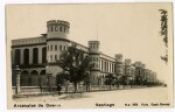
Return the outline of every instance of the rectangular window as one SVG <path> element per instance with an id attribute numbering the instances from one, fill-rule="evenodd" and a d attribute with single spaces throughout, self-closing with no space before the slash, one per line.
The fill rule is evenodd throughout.
<path id="1" fill-rule="evenodd" d="M 104 60 L 104 70 L 106 73 L 106 62 Z"/>
<path id="2" fill-rule="evenodd" d="M 64 45 L 64 50 L 66 50 L 66 47 Z"/>
<path id="3" fill-rule="evenodd" d="M 52 51 L 52 44 L 50 50 Z"/>
<path id="4" fill-rule="evenodd" d="M 62 32 L 62 26 L 60 26 L 60 32 Z"/>
<path id="5" fill-rule="evenodd" d="M 66 27 L 64 27 L 64 32 L 66 32 Z"/>
<path id="6" fill-rule="evenodd" d="M 53 32 L 53 27 L 51 27 L 51 32 Z"/>
<path id="7" fill-rule="evenodd" d="M 57 55 L 55 55 L 55 61 L 57 61 Z"/>
<path id="8" fill-rule="evenodd" d="M 55 52 L 57 49 L 57 45 L 55 45 Z"/>
<path id="9" fill-rule="evenodd" d="M 62 45 L 60 45 L 60 51 L 62 51 Z"/>
<path id="10" fill-rule="evenodd" d="M 52 55 L 50 55 L 50 62 L 52 62 Z"/>

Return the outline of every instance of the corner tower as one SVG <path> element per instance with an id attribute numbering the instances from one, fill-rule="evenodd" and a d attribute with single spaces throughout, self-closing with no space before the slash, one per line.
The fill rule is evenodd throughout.
<path id="1" fill-rule="evenodd" d="M 66 39 L 67 37 L 68 32 L 69 34 L 70 23 L 66 21 L 56 20 L 51 20 L 47 22 L 47 34 L 48 38 L 59 38 Z"/>
<path id="2" fill-rule="evenodd" d="M 49 74 L 54 77 L 60 72 L 63 70 L 58 66 L 57 67 L 56 63 L 59 59 L 60 58 L 60 54 L 64 51 L 68 49 L 67 48 L 70 42 L 68 39 L 69 30 L 70 26 L 70 23 L 66 21 L 58 20 L 51 20 L 47 22 L 47 60 L 48 64 L 46 70 L 47 74 Z M 51 81 L 54 82 L 56 81 Z"/>
<path id="3" fill-rule="evenodd" d="M 119 77 L 123 75 L 123 60 L 122 62 L 123 58 L 122 54 L 116 54 L 115 57 L 115 72 L 118 78 Z"/>
<path id="4" fill-rule="evenodd" d="M 100 42 L 98 41 L 88 41 L 89 48 L 89 52 L 92 53 L 99 54 L 99 50 Z"/>
<path id="5" fill-rule="evenodd" d="M 91 84 L 99 84 L 100 76 L 100 50 L 99 52 L 100 42 L 98 41 L 90 41 L 88 42 L 89 50 L 89 54 L 91 58 L 91 64 L 93 64 L 93 66 L 91 70 Z"/>

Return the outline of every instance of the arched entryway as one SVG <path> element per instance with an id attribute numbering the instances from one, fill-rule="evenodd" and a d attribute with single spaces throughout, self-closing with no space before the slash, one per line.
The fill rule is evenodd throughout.
<path id="1" fill-rule="evenodd" d="M 46 70 L 41 70 L 40 75 L 40 84 L 43 85 L 47 85 L 47 81 Z"/>
<path id="2" fill-rule="evenodd" d="M 38 78 L 38 72 L 35 70 L 34 69 L 31 73 L 31 86 L 38 86 L 39 84 L 38 80 L 39 76 Z"/>
<path id="3" fill-rule="evenodd" d="M 29 85 L 30 81 L 29 78 L 30 80 L 29 72 L 28 71 L 23 71 L 21 72 L 20 85 L 23 86 L 29 86 L 30 84 Z"/>

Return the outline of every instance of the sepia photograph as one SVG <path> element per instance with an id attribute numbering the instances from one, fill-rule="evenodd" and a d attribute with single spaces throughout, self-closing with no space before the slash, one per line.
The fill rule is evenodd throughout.
<path id="1" fill-rule="evenodd" d="M 7 84 L 7 105 L 8 109 L 22 109 L 31 108 L 36 109 L 51 108 L 61 109 L 103 108 L 170 108 L 174 107 L 174 91 L 173 58 L 173 3 L 90 3 L 88 4 L 7 4 L 5 10 L 6 30 L 7 76 L 6 74 Z"/>

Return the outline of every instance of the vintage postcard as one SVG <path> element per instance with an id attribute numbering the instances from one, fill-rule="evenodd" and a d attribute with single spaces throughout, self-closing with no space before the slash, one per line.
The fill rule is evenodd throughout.
<path id="1" fill-rule="evenodd" d="M 10 4 L 6 5 L 6 11 L 7 65 L 7 86 L 8 100 L 7 104 L 9 109 L 25 109 L 31 108 L 33 109 L 56 108 L 60 109 L 85 108 L 170 108 L 174 107 L 173 101 L 174 97 L 173 80 L 173 16 L 171 3 L 104 3 L 102 4 L 15 4 Z"/>

